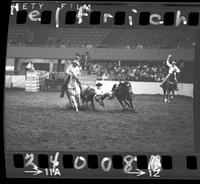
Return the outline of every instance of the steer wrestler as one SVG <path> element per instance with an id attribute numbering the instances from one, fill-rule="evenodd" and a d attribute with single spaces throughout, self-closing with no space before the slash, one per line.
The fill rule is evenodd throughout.
<path id="1" fill-rule="evenodd" d="M 103 100 L 110 95 L 107 93 L 104 94 L 104 91 L 102 89 L 102 84 L 101 83 L 97 83 L 96 86 L 95 90 L 96 94 L 95 95 L 95 99 L 98 103 L 102 104 L 103 107 L 104 105 Z"/>

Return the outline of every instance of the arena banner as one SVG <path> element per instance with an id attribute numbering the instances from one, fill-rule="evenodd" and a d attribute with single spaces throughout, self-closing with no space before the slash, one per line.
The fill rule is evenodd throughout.
<path id="1" fill-rule="evenodd" d="M 4 94 L 4 120 L 3 124 L 5 161 L 5 177 L 9 179 L 30 179 L 35 178 L 42 179 L 137 179 L 200 179 L 200 103 L 200 77 L 199 73 L 200 63 L 200 36 L 199 23 L 200 3 L 172 2 L 147 2 L 83 1 L 20 1 L 11 1 L 9 8 L 9 17 L 6 48 Z"/>

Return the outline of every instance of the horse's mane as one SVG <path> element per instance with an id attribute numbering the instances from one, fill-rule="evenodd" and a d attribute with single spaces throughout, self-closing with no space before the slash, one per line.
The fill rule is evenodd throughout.
<path id="1" fill-rule="evenodd" d="M 122 82 L 118 85 L 121 87 L 123 87 L 128 88 L 126 87 L 130 88 L 131 86 L 130 82 L 126 81 L 124 82 Z"/>
<path id="2" fill-rule="evenodd" d="M 117 84 L 114 84 L 111 91 L 113 91 L 117 88 Z"/>

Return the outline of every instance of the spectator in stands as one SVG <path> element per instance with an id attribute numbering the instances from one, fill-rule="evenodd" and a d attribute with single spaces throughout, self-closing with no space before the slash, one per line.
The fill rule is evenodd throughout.
<path id="1" fill-rule="evenodd" d="M 107 71 L 103 73 L 102 78 L 104 80 L 108 80 L 109 79 L 109 75 Z"/>
<path id="2" fill-rule="evenodd" d="M 88 63 L 87 68 L 89 74 L 96 74 L 98 78 L 102 79 L 102 75 L 104 79 L 115 80 L 120 80 L 118 79 L 125 80 L 131 80 L 142 81 L 140 80 L 147 81 L 158 81 L 156 82 L 162 81 L 166 74 L 166 68 L 167 67 L 162 64 L 158 63 L 139 63 L 141 62 L 136 63 L 135 62 L 133 66 L 118 66 L 117 63 L 113 62 L 99 63 L 90 63 L 92 62 Z"/>

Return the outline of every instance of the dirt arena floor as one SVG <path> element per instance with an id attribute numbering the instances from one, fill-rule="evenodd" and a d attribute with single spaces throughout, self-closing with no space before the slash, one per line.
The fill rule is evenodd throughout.
<path id="1" fill-rule="evenodd" d="M 175 96 L 175 99 L 169 104 L 163 103 L 163 97 L 159 95 L 137 95 L 134 100 L 134 105 L 138 112 L 124 111 L 116 100 L 105 100 L 105 108 L 101 107 L 95 102 L 96 111 L 88 110 L 81 111 L 77 113 L 66 108 L 67 98 L 59 98 L 60 92 L 26 92 L 21 90 L 5 89 L 5 115 L 4 128 L 6 135 L 6 150 L 9 151 L 95 151 L 105 151 L 150 152 L 189 153 L 193 152 L 193 99 L 188 97 Z"/>

